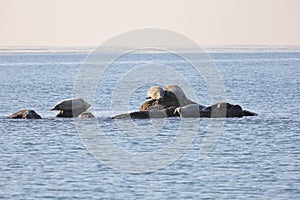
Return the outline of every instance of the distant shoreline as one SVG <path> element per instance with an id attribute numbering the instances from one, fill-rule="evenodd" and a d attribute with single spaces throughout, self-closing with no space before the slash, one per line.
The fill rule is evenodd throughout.
<path id="1" fill-rule="evenodd" d="M 0 46 L 0 53 L 92 53 L 98 46 Z M 210 53 L 222 53 L 239 52 L 243 53 L 244 52 L 300 52 L 300 46 L 274 46 L 252 45 L 254 46 L 248 45 L 240 45 L 224 46 L 218 45 L 220 46 L 203 46 L 202 48 L 205 52 Z M 190 52 L 193 52 L 193 49 L 186 47 L 170 47 L 171 49 Z M 108 51 L 112 51 L 115 49 L 134 49 L 134 47 L 106 47 Z"/>

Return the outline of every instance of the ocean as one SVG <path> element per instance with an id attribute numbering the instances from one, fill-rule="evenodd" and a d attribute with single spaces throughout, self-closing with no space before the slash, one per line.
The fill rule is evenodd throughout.
<path id="1" fill-rule="evenodd" d="M 94 103 L 91 108 L 97 119 L 64 119 L 54 117 L 57 113 L 49 110 L 59 101 L 73 97 L 78 78 L 83 67 L 89 67 L 88 60 L 91 49 L 77 48 L 49 48 L 4 48 L 0 49 L 0 184 L 0 199 L 7 199 L 300 199 L 300 53 L 300 48 L 249 48 L 213 48 L 207 49 L 211 61 L 216 68 L 219 80 L 223 85 L 224 100 L 233 104 L 239 104 L 245 109 L 255 112 L 258 116 L 241 118 L 219 119 L 168 118 L 164 119 L 123 120 L 115 121 L 108 118 L 115 114 L 137 110 L 144 101 L 147 94 L 147 88 L 154 85 L 178 84 L 182 87 L 188 97 L 204 105 L 215 103 L 205 76 L 192 69 L 189 63 L 176 55 L 163 52 L 132 52 L 116 60 L 108 67 L 95 84 L 90 80 L 91 86 L 84 89 L 85 92 L 92 92 Z M 40 120 L 9 120 L 7 116 L 21 109 L 33 109 L 44 118 Z M 91 103 L 89 98 L 84 94 L 80 97 Z M 110 57 L 110 54 L 102 54 L 102 58 Z"/>

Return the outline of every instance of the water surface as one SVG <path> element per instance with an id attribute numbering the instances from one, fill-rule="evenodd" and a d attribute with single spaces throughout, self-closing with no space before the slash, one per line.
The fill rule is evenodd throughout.
<path id="1" fill-rule="evenodd" d="M 0 164 L 0 198 L 9 199 L 98 199 L 102 198 L 111 199 L 201 199 L 300 199 L 300 135 L 300 109 L 299 105 L 300 95 L 300 53 L 294 49 L 279 51 L 273 49 L 244 51 L 236 48 L 229 51 L 216 50 L 209 54 L 217 67 L 224 83 L 227 101 L 258 113 L 258 116 L 238 119 L 225 119 L 223 130 L 213 149 L 205 159 L 200 159 L 199 153 L 203 141 L 207 135 L 211 119 L 184 119 L 186 123 L 196 123 L 199 127 L 191 144 L 185 149 L 185 153 L 171 164 L 157 171 L 146 173 L 129 173 L 104 164 L 88 152 L 76 130 L 76 123 L 89 124 L 88 119 L 80 122 L 71 119 L 58 119 L 54 117 L 56 113 L 48 110 L 62 99 L 71 97 L 74 83 L 81 64 L 86 60 L 88 53 L 77 51 L 43 52 L 4 51 L 0 53 Z M 96 115 L 104 135 L 118 148 L 131 152 L 151 152 L 164 147 L 175 137 L 182 121 L 178 118 L 163 119 L 163 125 L 159 132 L 150 132 L 145 128 L 144 134 L 134 135 L 120 131 L 116 123 L 105 118 L 110 115 L 110 95 L 113 89 L 114 72 L 110 74 L 105 88 L 98 88 L 96 95 Z M 114 65 L 129 66 L 154 60 L 172 64 L 193 83 L 199 103 L 206 105 L 212 103 L 202 78 L 197 79 L 180 60 L 170 59 L 169 55 L 146 53 L 142 54 L 132 54 Z M 43 116 L 43 120 L 9 120 L 4 117 L 21 109 L 33 109 Z M 145 90 L 152 83 L 145 83 L 130 100 L 130 110 L 137 109 L 144 100 Z M 161 119 L 134 121 L 140 129 L 162 123 Z"/>

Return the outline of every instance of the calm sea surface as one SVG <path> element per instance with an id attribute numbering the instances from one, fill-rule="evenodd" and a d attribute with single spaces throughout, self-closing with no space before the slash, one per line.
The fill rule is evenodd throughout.
<path id="1" fill-rule="evenodd" d="M 198 102 L 205 105 L 212 103 L 206 86 L 202 79 L 194 75 L 182 60 L 175 56 L 162 53 L 133 53 L 116 61 L 99 84 L 95 93 L 96 103 L 94 107 L 94 113 L 102 134 L 112 144 L 110 158 L 116 157 L 112 163 L 106 162 L 106 152 L 102 142 L 93 141 L 93 145 L 103 151 L 96 155 L 89 149 L 77 130 L 78 126 L 85 128 L 94 122 L 88 120 L 60 119 L 55 118 L 56 113 L 48 110 L 61 100 L 72 97 L 74 84 L 81 66 L 89 55 L 86 51 L 66 51 L 14 51 L 4 50 L 0 51 L 0 189 L 0 198 L 9 199 L 186 199 L 300 199 L 300 49 L 250 49 L 246 50 L 236 49 L 212 49 L 210 56 L 218 70 L 225 88 L 226 101 L 240 105 L 244 108 L 256 112 L 259 116 L 237 119 L 226 119 L 218 137 L 214 139 L 213 147 L 207 156 L 201 158 L 200 151 L 208 136 L 210 119 L 199 120 L 174 118 L 166 119 L 137 120 L 127 129 L 138 129 L 134 134 L 123 132 L 115 121 L 106 119 L 111 113 L 111 96 L 121 75 L 125 74 L 124 69 L 154 61 L 172 66 L 187 79 L 195 90 Z M 168 147 L 171 155 L 175 148 L 167 145 L 177 138 L 185 142 L 185 133 L 195 132 L 190 142 L 180 147 L 184 150 L 165 167 L 163 157 L 153 154 L 151 163 L 160 169 L 142 172 L 139 167 L 149 163 L 143 160 L 147 154 Z M 129 93 L 129 110 L 137 110 L 145 99 L 146 89 L 155 83 L 147 82 L 136 87 L 134 94 Z M 39 120 L 9 120 L 5 117 L 20 109 L 33 109 L 45 119 Z M 136 154 L 142 155 L 140 162 L 131 161 Z M 124 154 L 120 154 L 113 149 L 121 149 Z M 141 72 L 137 77 L 148 77 Z M 120 122 L 125 127 L 129 120 Z M 156 124 L 164 124 L 156 130 Z"/>

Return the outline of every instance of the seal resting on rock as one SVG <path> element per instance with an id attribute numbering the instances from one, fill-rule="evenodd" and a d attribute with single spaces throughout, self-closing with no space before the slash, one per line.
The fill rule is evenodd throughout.
<path id="1" fill-rule="evenodd" d="M 159 86 L 153 86 L 149 88 L 147 92 L 147 96 L 146 99 L 154 99 L 156 100 L 165 98 L 164 97 L 165 91 Z"/>
<path id="2" fill-rule="evenodd" d="M 71 99 L 67 99 L 63 100 L 56 105 L 52 108 L 51 107 L 51 111 L 56 110 L 60 110 L 60 111 L 57 115 L 57 117 L 68 117 L 66 118 L 72 117 L 76 117 L 78 116 L 85 111 L 90 107 L 90 104 L 86 103 L 83 99 L 79 98 L 73 98 Z"/>
<path id="3" fill-rule="evenodd" d="M 229 103 L 224 102 L 220 102 L 207 107 L 199 104 L 187 98 L 184 92 L 179 86 L 173 84 L 171 85 L 167 85 L 162 88 L 159 86 L 154 86 L 149 88 L 147 92 L 147 99 L 149 99 L 140 106 L 140 111 L 128 113 L 123 114 L 112 117 L 112 119 L 135 118 L 133 119 L 155 118 L 174 117 L 178 116 L 183 117 L 195 117 L 218 118 L 240 117 L 247 116 L 253 116 L 257 114 L 243 109 L 238 105 L 233 105 Z"/>
<path id="4" fill-rule="evenodd" d="M 183 91 L 179 86 L 175 85 L 167 85 L 162 88 L 159 86 L 154 86 L 148 89 L 147 99 L 149 99 L 149 100 L 143 103 L 140 108 L 140 111 L 145 111 L 154 109 L 158 109 L 160 105 L 160 109 L 165 109 L 169 107 L 180 107 L 185 106 L 191 104 L 197 104 L 194 102 L 187 98 Z"/>
<path id="5" fill-rule="evenodd" d="M 42 117 L 33 110 L 21 110 L 17 112 L 16 112 L 6 118 L 13 119 L 42 119 Z"/>
<path id="6" fill-rule="evenodd" d="M 140 110 L 141 111 L 147 111 L 155 109 L 157 110 L 161 110 L 169 107 L 172 106 L 178 107 L 179 105 L 178 101 L 174 93 L 166 91 L 162 88 L 159 86 L 153 86 L 148 89 L 146 99 L 149 99 L 141 105 Z"/>
<path id="7" fill-rule="evenodd" d="M 178 100 L 173 92 L 167 91 L 166 91 L 163 97 L 164 98 L 156 99 L 152 99 L 148 100 L 141 105 L 140 110 L 141 111 L 146 111 L 155 109 L 159 109 L 160 110 L 165 109 L 169 107 L 179 107 L 180 105 Z"/>
<path id="8" fill-rule="evenodd" d="M 176 96 L 181 107 L 192 104 L 197 104 L 197 103 L 187 98 L 184 92 L 178 85 L 172 84 L 171 85 L 167 85 L 162 88 L 166 91 L 171 92 Z"/>

